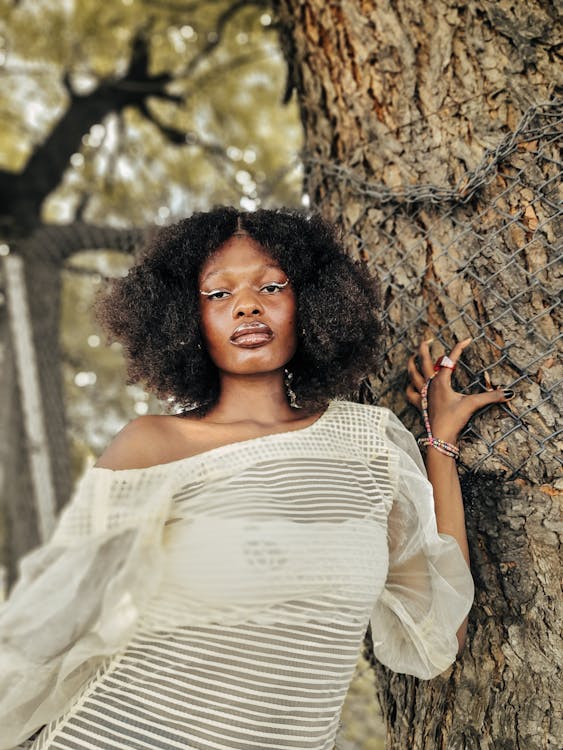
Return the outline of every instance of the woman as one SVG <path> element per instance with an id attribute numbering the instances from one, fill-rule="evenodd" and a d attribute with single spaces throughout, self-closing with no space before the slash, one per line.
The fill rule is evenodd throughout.
<path id="1" fill-rule="evenodd" d="M 455 462 L 457 435 L 477 408 L 512 397 L 507 390 L 464 396 L 451 389 L 451 372 L 469 339 L 458 343 L 434 368 L 427 341 L 419 346 L 420 371 L 411 355 L 407 399 L 422 409 L 428 431 L 426 469 L 413 436 L 389 409 L 346 400 L 380 359 L 379 294 L 364 264 L 347 258 L 333 228 L 319 217 L 288 210 L 241 213 L 233 208 L 217 208 L 160 231 L 124 279 L 114 280 L 96 303 L 96 314 L 110 336 L 123 342 L 131 382 L 140 381 L 179 412 L 137 418 L 124 427 L 81 481 L 50 542 L 24 558 L 20 580 L 0 614 L 2 649 L 0 676 L 0 750 L 10 748 L 44 727 L 32 743 L 33 750 L 83 748 L 259 748 L 332 750 L 341 709 L 369 621 L 376 656 L 392 669 L 430 679 L 448 668 L 462 647 L 473 594 L 462 503 Z"/>

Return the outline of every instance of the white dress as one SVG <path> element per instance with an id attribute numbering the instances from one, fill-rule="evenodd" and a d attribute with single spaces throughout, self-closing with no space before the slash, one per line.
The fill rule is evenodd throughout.
<path id="1" fill-rule="evenodd" d="M 141 469 L 115 470 L 93 467 L 84 474 L 50 541 L 23 558 L 19 580 L 0 612 L 0 750 L 12 749 L 46 725 L 30 746 L 35 750 L 333 750 L 340 714 L 369 620 L 376 657 L 391 669 L 428 679 L 441 673 L 456 659 L 456 632 L 473 602 L 473 580 L 456 540 L 436 531 L 432 490 L 414 437 L 389 409 L 334 399 L 319 420 L 304 428 L 237 442 L 182 459 Z"/>

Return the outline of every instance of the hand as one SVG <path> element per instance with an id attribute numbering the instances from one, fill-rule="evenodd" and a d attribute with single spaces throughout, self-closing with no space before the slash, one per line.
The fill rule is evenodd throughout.
<path id="1" fill-rule="evenodd" d="M 452 369 L 443 367 L 439 369 L 429 384 L 427 396 L 428 402 L 428 415 L 433 436 L 454 444 L 457 442 L 460 432 L 474 413 L 488 404 L 505 402 L 513 398 L 514 393 L 499 388 L 476 394 L 466 395 L 455 392 L 451 387 Z M 416 353 L 409 357 L 407 366 L 410 382 L 406 389 L 407 400 L 421 410 L 421 391 L 426 380 L 434 375 L 434 366 L 429 347 L 431 339 L 420 343 L 418 349 L 421 365 L 422 374 L 415 363 Z M 448 355 L 453 362 L 457 362 L 463 350 L 473 339 L 469 338 L 456 344 Z"/>

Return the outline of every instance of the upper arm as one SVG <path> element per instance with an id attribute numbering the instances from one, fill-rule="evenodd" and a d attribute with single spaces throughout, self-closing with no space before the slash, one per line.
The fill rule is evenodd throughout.
<path id="1" fill-rule="evenodd" d="M 97 460 L 95 467 L 105 468 L 116 470 L 138 468 L 144 468 L 154 462 L 154 439 L 157 428 L 155 420 L 159 418 L 152 415 L 145 415 L 133 419 L 121 429 Z"/>

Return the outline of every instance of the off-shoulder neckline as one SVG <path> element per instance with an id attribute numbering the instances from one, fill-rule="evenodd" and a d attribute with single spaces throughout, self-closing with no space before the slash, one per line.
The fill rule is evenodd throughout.
<path id="1" fill-rule="evenodd" d="M 171 461 L 162 463 L 154 464 L 146 467 L 119 469 L 113 469 L 106 467 L 101 467 L 91 466 L 90 472 L 108 472 L 111 474 L 122 474 L 134 472 L 145 472 L 157 469 L 163 469 L 167 467 L 177 466 L 199 458 L 200 459 L 210 456 L 224 450 L 240 446 L 248 445 L 256 442 L 279 437 L 283 438 L 293 434 L 302 434 L 306 432 L 311 431 L 325 421 L 332 409 L 339 399 L 331 399 L 323 413 L 312 423 L 304 427 L 296 429 L 270 433 L 243 440 L 231 442 Z"/>

